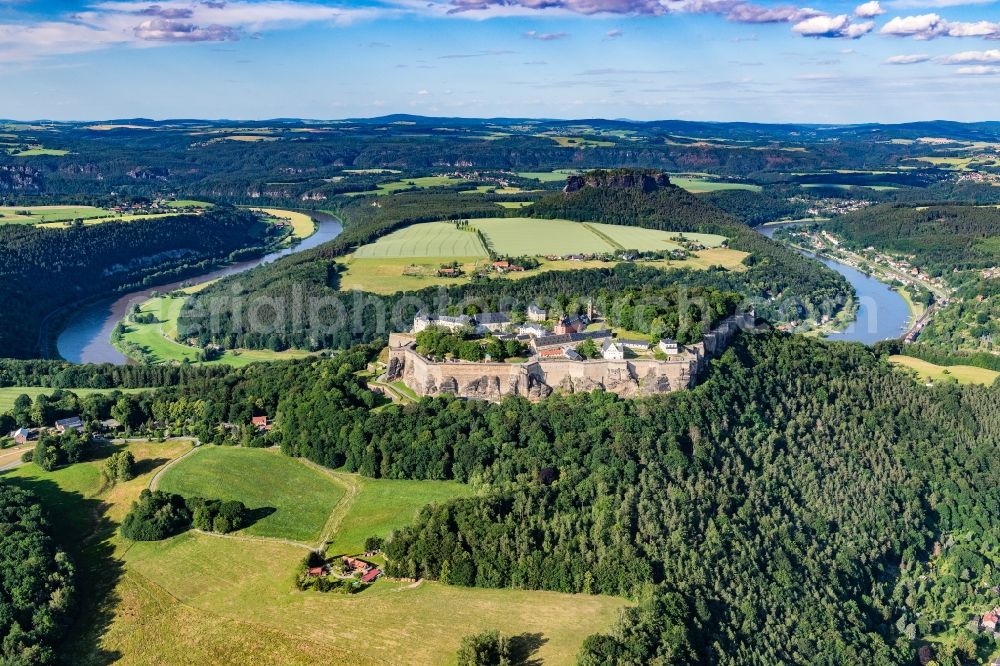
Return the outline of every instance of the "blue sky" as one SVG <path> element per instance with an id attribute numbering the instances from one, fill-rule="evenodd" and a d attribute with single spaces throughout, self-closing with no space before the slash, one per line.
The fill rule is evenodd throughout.
<path id="1" fill-rule="evenodd" d="M 0 118 L 100 119 L 126 117 L 268 118 L 273 117 L 339 118 L 403 112 L 429 115 L 721 120 L 776 122 L 894 122 L 943 118 L 962 120 L 995 119 L 1000 100 L 1000 12 L 994 2 L 951 0 L 824 1 L 806 4 L 727 0 L 392 0 L 336 3 L 281 0 L 165 0 L 160 2 L 0 0 Z"/>

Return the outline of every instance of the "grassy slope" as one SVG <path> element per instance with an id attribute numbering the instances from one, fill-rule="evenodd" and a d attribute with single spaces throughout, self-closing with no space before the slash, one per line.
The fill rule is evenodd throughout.
<path id="1" fill-rule="evenodd" d="M 241 500 L 252 510 L 266 509 L 274 511 L 242 531 L 249 535 L 283 538 L 306 542 L 317 542 L 329 516 L 344 494 L 344 488 L 331 480 L 328 476 L 274 450 L 250 449 L 222 447 L 205 447 L 171 467 L 159 480 L 158 489 L 187 496 Z"/>
<path id="2" fill-rule="evenodd" d="M 303 555 L 302 548 L 277 542 L 253 542 L 189 533 L 158 543 L 122 543 L 113 530 L 154 472 L 189 449 L 188 442 L 130 443 L 143 472 L 135 481 L 103 489 L 96 460 L 46 474 L 31 464 L 3 475 L 32 487 L 38 493 L 81 570 L 82 617 L 95 625 L 72 647 L 77 663 L 176 664 L 309 664 L 360 665 L 406 661 L 412 663 L 450 663 L 462 635 L 494 627 L 509 634 L 538 633 L 544 643 L 534 657 L 548 664 L 571 664 L 584 637 L 608 629 L 625 601 L 615 598 L 542 592 L 461 588 L 425 583 L 418 586 L 384 581 L 353 597 L 294 590 L 294 572 Z M 112 588 L 104 603 L 93 603 L 102 584 Z M 351 513 L 364 520 L 357 503 Z"/>
<path id="3" fill-rule="evenodd" d="M 1000 372 L 978 367 L 965 365 L 942 366 L 912 357 L 900 355 L 894 355 L 889 357 L 890 362 L 915 370 L 920 379 L 940 381 L 948 379 L 953 379 L 961 384 L 991 384 L 1000 376 Z"/>
<path id="4" fill-rule="evenodd" d="M 364 540 L 371 535 L 386 537 L 391 532 L 412 522 L 420 508 L 427 504 L 441 502 L 453 497 L 469 495 L 472 491 L 468 485 L 454 482 L 370 479 L 353 475 L 337 474 L 357 488 L 357 493 L 349 509 L 339 523 L 334 537 L 327 548 L 330 554 L 356 554 L 363 551 Z"/>

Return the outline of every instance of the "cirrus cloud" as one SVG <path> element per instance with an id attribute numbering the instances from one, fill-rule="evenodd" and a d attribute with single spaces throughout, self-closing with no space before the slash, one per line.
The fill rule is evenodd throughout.
<path id="1" fill-rule="evenodd" d="M 930 60 L 930 56 L 926 54 L 911 54 L 909 55 L 898 55 L 889 57 L 885 61 L 886 64 L 897 65 L 906 65 L 922 63 Z"/>

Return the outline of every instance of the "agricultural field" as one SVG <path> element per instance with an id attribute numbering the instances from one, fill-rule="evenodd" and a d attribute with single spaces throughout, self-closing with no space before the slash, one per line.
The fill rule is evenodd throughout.
<path id="1" fill-rule="evenodd" d="M 322 662 L 337 666 L 396 663 L 404 652 L 408 661 L 423 663 L 451 663 L 462 636 L 494 627 L 509 635 L 536 637 L 540 646 L 531 657 L 547 664 L 572 664 L 585 636 L 608 630 L 627 601 L 619 598 L 531 591 L 462 588 L 425 581 L 417 584 L 382 580 L 363 593 L 351 596 L 296 591 L 293 577 L 307 550 L 298 545 L 269 540 L 248 541 L 239 535 L 226 537 L 187 532 L 162 542 L 123 542 L 117 534 L 117 525 L 156 472 L 191 449 L 191 442 L 174 440 L 163 443 L 129 443 L 141 473 L 135 480 L 108 487 L 102 480 L 99 467 L 110 448 L 94 460 L 46 473 L 30 464 L 2 474 L 5 479 L 36 490 L 80 570 L 83 626 L 73 630 L 74 653 L 87 663 L 113 657 L 123 663 L 301 664 Z M 422 497 L 437 499 L 449 493 L 418 487 L 398 490 L 406 499 L 393 498 L 390 482 L 362 479 L 376 486 L 363 488 L 345 515 L 344 526 L 366 524 L 364 506 L 374 509 L 369 523 L 381 529 L 397 524 L 393 509 L 409 512 Z M 258 451 L 259 455 L 281 456 L 274 452 Z"/>
<path id="2" fill-rule="evenodd" d="M 345 484 L 336 482 L 327 474 L 272 449 L 250 449 L 230 447 L 205 446 L 198 449 L 168 469 L 158 481 L 158 489 L 182 495 L 241 501 L 252 511 L 262 515 L 257 521 L 240 532 L 248 535 L 286 539 L 309 543 L 317 543 L 334 508 L 345 494 Z"/>
<path id="3" fill-rule="evenodd" d="M 22 394 L 28 395 L 33 399 L 39 395 L 49 395 L 59 389 L 48 387 L 0 387 L 0 414 L 12 410 L 15 400 Z M 62 390 L 68 391 L 82 398 L 88 395 L 99 393 L 107 394 L 116 390 L 122 393 L 136 393 L 152 389 L 104 389 L 82 388 L 67 388 Z"/>
<path id="4" fill-rule="evenodd" d="M 316 229 L 316 224 L 310 216 L 304 213 L 286 210 L 269 208 L 254 208 L 252 210 L 264 213 L 268 215 L 291 224 L 292 229 L 292 233 L 295 238 L 302 239 L 312 235 Z"/>
<path id="5" fill-rule="evenodd" d="M 938 381 L 944 381 L 953 380 L 960 384 L 980 384 L 991 385 L 1000 376 L 1000 372 L 984 368 L 964 365 L 941 366 L 917 358 L 901 355 L 894 355 L 889 357 L 890 362 L 913 370 L 921 380 Z"/>
<path id="6" fill-rule="evenodd" d="M 546 172 L 516 172 L 516 175 L 522 178 L 537 180 L 543 183 L 552 182 L 558 182 L 565 181 L 567 176 L 582 173 L 577 169 L 557 169 L 557 170 Z"/>
<path id="7" fill-rule="evenodd" d="M 256 362 L 293 359 L 308 356 L 308 352 L 300 350 L 289 350 L 278 352 L 264 349 L 260 350 L 225 350 L 219 358 L 208 361 L 199 361 L 199 349 L 176 341 L 177 320 L 186 299 L 182 298 L 163 296 L 150 299 L 140 304 L 140 314 L 152 314 L 157 320 L 151 323 L 138 323 L 126 320 L 125 324 L 126 330 L 121 347 L 135 346 L 143 351 L 144 361 L 152 363 L 185 362 L 208 364 L 221 364 L 240 367 Z"/>
<path id="8" fill-rule="evenodd" d="M 382 237 L 374 243 L 360 247 L 354 254 L 354 258 L 440 257 L 484 257 L 488 256 L 477 235 L 473 231 L 459 229 L 451 222 L 431 222 L 409 226 Z"/>
<path id="9" fill-rule="evenodd" d="M 469 485 L 450 481 L 373 479 L 352 474 L 336 473 L 334 477 L 353 487 L 353 497 L 346 512 L 339 520 L 335 534 L 328 545 L 328 552 L 332 554 L 356 554 L 364 551 L 364 540 L 370 536 L 387 537 L 391 532 L 412 522 L 421 508 L 428 504 L 442 502 L 451 498 L 472 495 L 472 489 Z"/>
<path id="10" fill-rule="evenodd" d="M 346 269 L 340 276 L 340 289 L 344 291 L 355 289 L 382 294 L 390 294 L 400 291 L 412 291 L 434 286 L 447 286 L 457 284 L 464 278 L 439 277 L 435 273 L 446 258 L 435 258 L 431 261 L 420 257 L 388 258 L 359 258 L 355 255 L 350 255 L 340 260 Z M 458 261 L 467 276 L 479 267 L 489 262 L 488 257 L 484 254 L 474 257 L 446 257 L 447 262 Z"/>
<path id="11" fill-rule="evenodd" d="M 32 147 L 12 153 L 12 156 L 17 157 L 44 156 L 66 156 L 70 151 L 59 149 L 52 149 L 39 146 L 32 146 Z"/>
<path id="12" fill-rule="evenodd" d="M 169 208 L 187 208 L 191 207 L 202 208 L 208 208 L 213 206 L 214 204 L 202 201 L 185 199 L 183 200 L 177 200 L 165 202 L 162 204 Z"/>
<path id="13" fill-rule="evenodd" d="M 405 190 L 415 189 L 426 189 L 434 187 L 450 186 L 465 182 L 463 179 L 447 176 L 427 176 L 413 178 L 403 179 L 386 183 L 381 183 L 377 185 L 377 190 L 349 193 L 350 196 L 364 196 L 373 195 L 381 196 Z"/>
<path id="14" fill-rule="evenodd" d="M 517 209 L 525 207 L 532 205 L 533 202 L 529 201 L 514 201 L 512 202 L 495 202 L 500 206 L 507 209 Z"/>
<path id="15" fill-rule="evenodd" d="M 705 193 L 732 189 L 753 191 L 758 192 L 762 191 L 762 187 L 755 184 L 719 181 L 704 177 L 684 175 L 678 175 L 670 174 L 669 176 L 671 183 L 692 193 Z"/>
<path id="16" fill-rule="evenodd" d="M 90 206 L 76 206 L 51 205 L 47 206 L 8 206 L 0 207 L 0 223 L 7 224 L 11 223 L 34 224 L 70 221 L 77 219 L 84 219 L 108 217 L 113 216 L 114 212 L 107 209 Z"/>
<path id="17" fill-rule="evenodd" d="M 671 267 L 705 268 L 714 264 L 740 270 L 746 254 L 720 247 L 727 239 L 719 235 L 663 231 L 604 224 L 530 218 L 485 218 L 470 220 L 470 225 L 482 232 L 497 253 L 511 256 L 615 253 L 623 249 L 648 250 L 677 250 L 682 246 L 670 239 L 678 237 L 707 246 L 687 259 L 653 263 Z M 360 289 L 381 294 L 417 290 L 425 287 L 453 285 L 466 278 L 438 277 L 435 272 L 443 263 L 458 262 L 467 277 L 489 260 L 477 235 L 457 228 L 451 222 L 433 222 L 411 225 L 364 246 L 342 260 L 345 270 L 340 277 L 340 290 Z M 606 267 L 609 263 L 597 261 L 542 260 L 539 270 L 506 275 L 513 279 L 522 279 L 546 271 Z"/>
<path id="18" fill-rule="evenodd" d="M 611 147 L 615 145 L 614 141 L 598 140 L 589 138 L 573 136 L 555 136 L 543 134 L 538 136 L 554 140 L 560 147 L 569 148 Z"/>

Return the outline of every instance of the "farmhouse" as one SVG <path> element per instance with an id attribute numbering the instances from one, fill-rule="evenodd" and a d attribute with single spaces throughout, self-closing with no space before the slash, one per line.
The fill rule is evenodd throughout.
<path id="1" fill-rule="evenodd" d="M 61 434 L 66 432 L 68 430 L 74 430 L 77 432 L 82 432 L 84 425 L 81 418 L 78 416 L 74 416 L 65 419 L 57 420 L 54 425 L 57 432 Z"/>
<path id="2" fill-rule="evenodd" d="M 996 631 L 997 626 L 1000 621 L 1000 607 L 997 607 L 982 616 L 981 627 L 986 630 L 991 631 Z"/>
<path id="3" fill-rule="evenodd" d="M 24 444 L 32 438 L 32 433 L 26 428 L 21 427 L 10 433 L 10 437 L 18 444 Z"/>
<path id="4" fill-rule="evenodd" d="M 547 311 L 537 306 L 536 304 L 532 303 L 527 308 L 527 320 L 534 322 L 544 322 L 547 318 Z"/>
<path id="5" fill-rule="evenodd" d="M 382 573 L 378 568 L 372 568 L 363 574 L 361 578 L 361 582 L 366 584 L 370 584 L 379 577 Z"/>
<path id="6" fill-rule="evenodd" d="M 268 416 L 255 416 L 251 418 L 251 424 L 256 427 L 260 431 L 270 431 L 272 428 L 272 424 Z"/>

